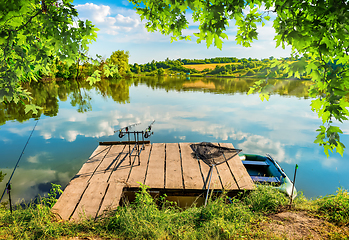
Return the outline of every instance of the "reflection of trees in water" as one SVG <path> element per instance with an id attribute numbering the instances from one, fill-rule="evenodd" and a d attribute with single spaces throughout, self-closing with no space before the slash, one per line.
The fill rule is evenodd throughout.
<path id="1" fill-rule="evenodd" d="M 153 89 L 164 89 L 167 91 L 173 90 L 178 91 L 194 91 L 224 94 L 247 93 L 257 79 L 245 78 L 210 78 L 200 77 L 202 78 L 195 77 L 189 79 L 175 76 L 166 78 L 162 77 L 143 77 L 136 79 L 135 84 L 144 84 Z M 312 85 L 312 81 L 287 80 L 269 79 L 268 84 L 272 85 L 272 94 L 287 95 L 307 98 L 309 86 Z"/>
<path id="2" fill-rule="evenodd" d="M 79 90 L 74 92 L 70 95 L 70 100 L 71 98 L 70 104 L 74 107 L 78 106 L 77 107 L 77 111 L 81 113 L 87 112 L 92 110 L 91 99 L 92 99 L 88 93 L 84 90 L 82 92 L 80 88 Z"/>
<path id="3" fill-rule="evenodd" d="M 93 86 L 92 87 L 84 81 L 66 80 L 67 81 L 51 82 L 33 82 L 29 84 L 27 83 L 23 87 L 29 90 L 32 94 L 33 99 L 32 103 L 42 108 L 38 112 L 35 116 L 31 111 L 25 114 L 25 105 L 18 103 L 16 105 L 13 101 L 9 103 L 0 102 L 0 125 L 4 124 L 8 121 L 15 120 L 21 122 L 25 121 L 31 118 L 39 118 L 42 114 L 50 117 L 58 115 L 59 105 L 59 100 L 64 102 L 69 99 L 72 106 L 77 108 L 77 111 L 83 113 L 92 110 L 91 97 L 90 90 L 95 90 L 104 97 L 111 97 L 115 102 L 124 104 L 124 103 L 129 102 L 129 87 L 133 82 L 129 80 L 102 80 Z"/>
<path id="4" fill-rule="evenodd" d="M 33 103 L 41 107 L 37 115 L 32 114 L 32 111 L 26 114 L 24 110 L 25 106 L 21 104 L 7 103 L 0 103 L 0 125 L 5 123 L 10 120 L 15 120 L 22 122 L 32 118 L 38 118 L 43 114 L 46 116 L 56 116 L 59 108 L 59 100 L 64 102 L 69 99 L 72 106 L 77 108 L 77 111 L 82 113 L 92 110 L 90 90 L 94 90 L 105 98 L 111 97 L 116 103 L 124 104 L 129 102 L 129 87 L 133 84 L 137 86 L 141 84 L 153 89 L 163 89 L 167 91 L 194 91 L 224 94 L 247 93 L 250 88 L 256 80 L 255 79 L 233 78 L 192 78 L 188 79 L 176 76 L 174 77 L 144 77 L 129 79 L 117 79 L 119 80 L 103 79 L 91 87 L 87 82 L 83 81 L 70 80 L 55 82 L 45 82 L 47 83 L 35 82 L 24 86 L 32 93 Z M 271 87 L 272 94 L 285 95 L 308 98 L 308 88 L 312 83 L 311 81 L 279 80 L 267 80 Z"/>

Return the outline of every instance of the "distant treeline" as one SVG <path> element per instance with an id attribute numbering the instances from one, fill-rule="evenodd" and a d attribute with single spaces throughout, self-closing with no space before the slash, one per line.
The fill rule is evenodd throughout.
<path id="1" fill-rule="evenodd" d="M 167 58 L 165 61 L 157 61 L 153 60 L 152 62 L 144 64 L 139 64 L 135 63 L 129 65 L 131 72 L 140 75 L 152 76 L 159 75 L 172 75 L 182 73 L 188 73 L 203 76 L 212 75 L 221 76 L 244 77 L 258 77 L 265 78 L 263 77 L 278 78 L 287 78 L 288 74 L 286 71 L 275 68 L 271 68 L 271 61 L 275 59 L 272 56 L 261 60 L 249 58 L 243 58 L 239 59 L 235 57 L 220 57 L 205 59 L 181 59 L 171 60 Z M 287 61 L 297 61 L 290 58 L 282 58 Z M 309 78 L 306 76 L 302 76 L 302 78 Z"/>
<path id="2" fill-rule="evenodd" d="M 107 78 L 120 79 L 126 77 L 131 77 L 135 74 L 139 76 L 146 76 L 186 74 L 186 73 L 195 74 L 199 76 L 213 75 L 220 76 L 245 77 L 256 77 L 287 78 L 287 73 L 275 68 L 271 68 L 271 61 L 275 57 L 271 57 L 259 60 L 260 59 L 229 57 L 220 57 L 200 59 L 181 59 L 171 60 L 168 58 L 163 61 L 154 61 L 144 64 L 129 64 L 129 51 L 117 50 L 108 59 L 102 59 L 100 55 L 96 60 L 89 59 L 85 61 L 78 61 L 69 66 L 61 61 L 55 60 L 49 65 L 50 73 L 46 74 L 39 72 L 35 75 L 40 79 L 57 79 L 85 79 L 93 74 L 97 70 L 99 70 L 101 78 Z M 117 72 L 110 76 L 105 74 L 105 69 L 113 66 L 117 66 Z M 284 60 L 295 61 L 289 58 L 283 58 Z"/>
<path id="3" fill-rule="evenodd" d="M 250 58 L 246 59 L 246 58 L 239 59 L 235 57 L 214 57 L 216 58 L 212 58 L 206 59 L 208 58 L 202 59 L 183 59 L 179 61 L 183 62 L 185 65 L 194 64 L 202 64 L 225 63 L 234 63 L 246 61 L 250 62 L 255 61 L 260 61 L 260 60 L 255 58 L 255 59 Z M 271 57 L 270 60 L 274 58 L 272 57 Z"/>

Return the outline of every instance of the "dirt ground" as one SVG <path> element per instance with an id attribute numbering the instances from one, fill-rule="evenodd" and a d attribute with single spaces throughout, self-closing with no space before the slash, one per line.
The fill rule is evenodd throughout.
<path id="1" fill-rule="evenodd" d="M 305 212 L 301 212 L 285 211 L 287 212 L 282 212 L 268 216 L 268 218 L 271 220 L 261 225 L 274 233 L 276 237 L 280 237 L 282 239 L 349 239 L 349 226 L 343 227 L 339 227 L 332 224 L 322 219 L 312 216 Z"/>

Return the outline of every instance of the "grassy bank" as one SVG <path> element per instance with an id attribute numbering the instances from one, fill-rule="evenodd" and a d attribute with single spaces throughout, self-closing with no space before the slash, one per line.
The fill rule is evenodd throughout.
<path id="1" fill-rule="evenodd" d="M 256 191 L 231 199 L 224 195 L 210 200 L 206 208 L 193 206 L 185 210 L 181 210 L 163 198 L 158 199 L 157 204 L 148 193 L 145 187 L 142 187 L 134 202 L 109 213 L 105 217 L 95 220 L 86 220 L 76 223 L 60 221 L 50 212 L 50 208 L 54 202 L 53 198 L 49 199 L 43 199 L 40 204 L 32 204 L 23 209 L 19 207 L 11 214 L 6 208 L 1 208 L 0 215 L 1 222 L 0 239 L 67 239 L 75 237 L 87 239 L 283 239 L 287 236 L 277 231 L 282 225 L 276 222 L 275 217 L 286 213 L 313 219 L 310 227 L 318 227 L 316 232 L 310 232 L 314 238 L 315 233 L 322 238 L 345 239 L 349 233 L 348 227 L 349 221 L 349 197 L 348 192 L 340 189 L 336 194 L 313 200 L 307 199 L 301 195 L 295 199 L 292 210 L 287 210 L 288 199 L 281 193 L 273 189 L 261 185 Z M 308 238 L 310 236 L 304 234 L 300 237 Z M 288 224 L 295 224 L 290 220 Z"/>

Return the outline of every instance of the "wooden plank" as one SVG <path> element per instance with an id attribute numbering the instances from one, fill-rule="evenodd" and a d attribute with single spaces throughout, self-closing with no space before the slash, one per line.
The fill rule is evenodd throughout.
<path id="1" fill-rule="evenodd" d="M 71 220 L 78 220 L 82 216 L 88 218 L 92 217 L 92 218 L 96 217 L 99 208 L 106 191 L 108 185 L 107 181 L 109 177 L 115 166 L 122 156 L 122 151 L 125 147 L 121 145 L 112 145 L 108 153 L 103 160 L 98 166 L 96 170 L 92 176 L 89 180 L 90 184 L 81 198 L 75 211 L 72 216 Z"/>
<path id="2" fill-rule="evenodd" d="M 123 154 L 128 152 L 128 146 L 125 147 L 124 153 L 120 156 L 120 160 L 117 163 L 108 180 L 108 182 L 114 182 L 112 181 L 118 182 L 122 182 L 126 184 L 131 168 L 131 166 L 129 163 L 129 155 L 125 154 Z M 135 157 L 132 157 L 132 162 L 134 158 Z"/>
<path id="3" fill-rule="evenodd" d="M 205 189 L 207 189 L 209 184 L 210 176 L 209 172 L 210 170 L 210 166 L 208 165 L 203 161 L 198 158 L 197 159 L 199 162 L 199 164 L 201 172 L 203 179 L 204 183 L 205 181 L 206 183 Z M 218 176 L 217 170 L 215 167 L 211 170 L 213 171 L 212 174 L 210 186 L 210 189 L 222 189 L 222 186 L 220 180 Z"/>
<path id="4" fill-rule="evenodd" d="M 107 182 L 109 176 L 120 159 L 124 156 L 123 153 L 124 146 L 120 145 L 112 145 L 110 150 L 96 170 L 89 181 L 90 182 Z"/>
<path id="5" fill-rule="evenodd" d="M 239 190 L 239 188 L 233 176 L 230 171 L 228 166 L 226 163 L 222 163 L 222 164 L 217 166 L 218 171 L 222 182 L 223 188 L 227 190 Z"/>
<path id="6" fill-rule="evenodd" d="M 69 183 L 60 197 L 51 210 L 52 212 L 56 214 L 63 220 L 69 220 L 69 218 L 72 214 L 78 203 L 88 184 L 86 181 L 83 181 L 75 179 Z"/>
<path id="7" fill-rule="evenodd" d="M 254 184 L 246 169 L 243 165 L 241 160 L 239 156 L 238 155 L 227 161 L 227 163 L 234 176 L 238 186 L 240 190 L 250 190 L 254 189 Z M 220 145 L 224 147 L 234 148 L 233 144 L 229 143 L 221 143 Z"/>
<path id="8" fill-rule="evenodd" d="M 103 159 L 109 150 L 109 146 L 98 146 L 92 154 L 88 160 L 82 167 L 77 175 L 71 180 L 58 200 L 52 209 L 52 211 L 60 216 L 64 220 L 68 220 L 71 215 L 78 204 L 81 197 L 88 185 L 88 180 L 93 172 Z"/>
<path id="9" fill-rule="evenodd" d="M 100 216 L 106 213 L 106 211 L 111 211 L 116 209 L 119 204 L 122 194 L 124 187 L 126 186 L 125 183 L 122 183 L 113 181 L 111 182 L 110 182 L 106 193 L 104 197 L 103 201 L 100 208 L 98 212 L 98 216 Z"/>
<path id="10" fill-rule="evenodd" d="M 222 163 L 222 164 L 216 166 L 215 172 L 219 171 L 218 172 L 219 178 L 220 178 L 221 186 L 223 189 L 230 190 L 237 190 L 239 189 L 230 170 L 229 169 L 228 165 L 226 163 Z M 221 144 L 214 143 L 212 144 L 219 145 Z"/>
<path id="11" fill-rule="evenodd" d="M 182 171 L 180 155 L 178 143 L 166 143 L 166 173 L 165 188 L 170 189 L 183 189 Z"/>
<path id="12" fill-rule="evenodd" d="M 183 169 L 184 187 L 186 189 L 203 189 L 204 183 L 200 171 L 198 161 L 195 156 L 192 155 L 193 152 L 189 145 L 192 143 L 179 143 L 181 152 L 182 164 Z"/>
<path id="13" fill-rule="evenodd" d="M 78 220 L 84 218 L 95 218 L 103 197 L 105 194 L 106 189 L 109 183 L 105 182 L 90 182 L 89 186 L 88 187 L 82 197 L 78 205 L 71 218 L 71 220 Z"/>
<path id="14" fill-rule="evenodd" d="M 165 153 L 165 144 L 163 143 L 154 143 L 151 150 L 148 167 L 147 174 L 145 180 L 145 185 L 149 186 L 152 188 L 164 188 L 165 181 L 164 176 Z"/>
<path id="15" fill-rule="evenodd" d="M 80 177 L 89 178 L 94 172 L 104 158 L 108 153 L 111 147 L 112 146 L 98 146 L 91 156 L 81 168 L 77 174 L 74 178 Z"/>
<path id="16" fill-rule="evenodd" d="M 139 182 L 143 184 L 144 184 L 146 171 L 147 169 L 148 161 L 150 153 L 151 146 L 152 145 L 148 144 L 146 146 L 145 144 L 145 149 L 141 151 L 140 158 L 140 165 L 133 165 L 129 178 L 127 181 L 128 185 L 131 187 L 139 187 Z M 135 164 L 138 163 L 138 159 L 136 158 Z"/>

